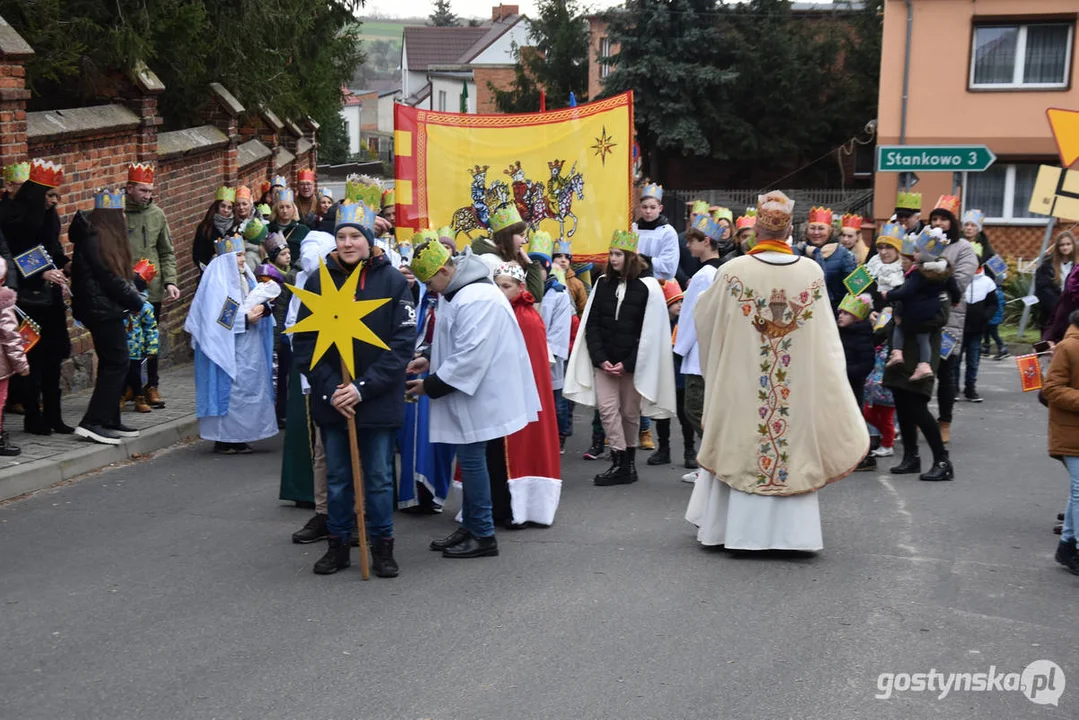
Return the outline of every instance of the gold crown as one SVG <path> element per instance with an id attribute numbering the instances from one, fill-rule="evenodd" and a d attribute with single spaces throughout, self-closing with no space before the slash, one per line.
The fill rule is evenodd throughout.
<path id="1" fill-rule="evenodd" d="M 440 241 L 430 241 L 417 249 L 414 253 L 410 266 L 417 279 L 426 284 L 451 258 L 450 252 Z"/>
<path id="2" fill-rule="evenodd" d="M 794 204 L 786 195 L 778 191 L 774 191 L 758 197 L 758 203 L 756 227 L 766 231 L 781 232 L 788 228 L 792 219 Z"/>

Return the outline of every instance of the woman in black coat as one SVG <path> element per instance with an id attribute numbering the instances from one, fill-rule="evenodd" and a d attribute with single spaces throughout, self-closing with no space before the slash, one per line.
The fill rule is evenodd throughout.
<path id="1" fill-rule="evenodd" d="M 1069 230 L 1058 234 L 1052 247 L 1047 250 L 1047 254 L 1040 262 L 1034 275 L 1034 293 L 1039 301 L 1037 305 L 1040 325 L 1043 333 L 1049 328 L 1067 279 L 1075 265 L 1076 255 L 1075 238 Z M 1062 326 L 1066 329 L 1066 318 L 1063 318 Z"/>
<path id="2" fill-rule="evenodd" d="M 13 395 L 25 408 L 25 432 L 47 436 L 53 432 L 69 434 L 75 430 L 63 422 L 60 405 L 60 366 L 72 351 L 67 326 L 67 315 L 62 290 L 67 284 L 65 272 L 69 263 L 60 242 L 60 220 L 56 208 L 61 196 L 58 188 L 30 180 L 21 186 L 9 203 L 0 222 L 0 228 L 13 255 L 17 256 L 41 245 L 49 255 L 54 267 L 18 280 L 18 306 L 40 326 L 40 339 L 27 355 L 30 366 L 30 376 L 13 378 Z"/>
<path id="3" fill-rule="evenodd" d="M 229 234 L 234 222 L 232 201 L 227 199 L 216 199 L 211 205 L 196 230 L 196 234 L 192 244 L 192 258 L 197 268 L 201 269 L 207 266 L 216 256 L 215 243 Z"/>
<path id="4" fill-rule="evenodd" d="M 123 210 L 97 207 L 89 216 L 81 212 L 76 214 L 69 229 L 69 236 L 74 248 L 72 267 L 73 316 L 90 331 L 98 359 L 98 371 L 93 393 L 83 419 L 75 430 L 76 434 L 104 444 L 119 444 L 122 437 L 137 437 L 138 431 L 121 424 L 120 401 L 123 394 L 129 365 L 126 325 L 128 313 L 137 315 L 142 307 L 142 299 L 131 281 L 133 266 Z M 110 207 L 123 208 L 122 197 L 118 203 L 110 203 Z"/>

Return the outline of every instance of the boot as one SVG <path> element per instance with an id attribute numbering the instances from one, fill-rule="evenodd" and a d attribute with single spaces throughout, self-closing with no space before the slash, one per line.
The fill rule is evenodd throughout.
<path id="1" fill-rule="evenodd" d="M 669 464 L 671 461 L 669 445 L 661 444 L 658 449 L 649 456 L 646 462 L 650 466 L 655 466 Z"/>
<path id="2" fill-rule="evenodd" d="M 636 447 L 628 447 L 622 457 L 622 475 L 627 478 L 626 482 L 631 483 L 638 481 L 638 475 L 635 464 Z"/>
<path id="3" fill-rule="evenodd" d="M 619 484 L 618 479 L 620 475 L 621 464 L 622 462 L 621 458 L 625 451 L 612 450 L 611 455 L 612 465 L 605 471 L 594 476 L 594 484 L 598 486 L 605 486 Z"/>
<path id="4" fill-rule="evenodd" d="M 151 405 L 149 404 L 144 396 L 136 396 L 134 399 L 134 404 L 136 412 L 141 413 L 150 413 L 152 410 Z"/>
<path id="5" fill-rule="evenodd" d="M 942 440 L 943 443 L 948 444 L 950 441 L 950 428 L 951 422 L 947 421 L 938 421 L 938 424 Z"/>
<path id="6" fill-rule="evenodd" d="M 165 408 L 165 404 L 161 396 L 157 387 L 147 387 L 144 394 L 151 407 L 159 409 Z"/>
<path id="7" fill-rule="evenodd" d="M 696 450 L 692 447 L 687 447 L 684 451 L 684 466 L 686 469 L 695 470 L 699 468 L 699 465 L 696 458 Z"/>
<path id="8" fill-rule="evenodd" d="M 642 449 L 649 450 L 654 449 L 655 446 L 653 440 L 651 430 L 641 430 L 639 434 L 639 445 Z"/>
<path id="9" fill-rule="evenodd" d="M 603 458 L 605 454 L 604 439 L 600 436 L 593 435 L 592 442 L 589 448 L 584 454 L 584 460 L 597 460 Z"/>
<path id="10" fill-rule="evenodd" d="M 298 544 L 308 544 L 320 541 L 326 539 L 328 535 L 327 522 L 328 518 L 326 514 L 316 513 L 305 525 L 302 529 L 292 534 L 292 542 Z"/>
<path id="11" fill-rule="evenodd" d="M 899 465 L 895 466 L 890 469 L 890 474 L 913 474 L 921 472 L 920 458 L 916 449 L 912 452 L 904 448 L 904 454 L 903 459 Z"/>
<path id="12" fill-rule="evenodd" d="M 55 390 L 47 388 L 43 388 L 43 410 L 46 423 L 54 433 L 68 435 L 75 433 L 75 428 L 66 424 L 63 420 L 61 410 L 61 400 L 58 386 Z"/>
<path id="13" fill-rule="evenodd" d="M 1055 558 L 1058 563 L 1066 567 L 1071 567 L 1079 556 L 1077 552 L 1076 543 L 1075 539 L 1067 541 L 1061 540 L 1056 551 Z"/>
<path id="14" fill-rule="evenodd" d="M 463 542 L 471 536 L 468 530 L 463 527 L 458 527 L 448 536 L 440 540 L 432 540 L 428 548 L 433 551 L 442 551 L 446 549 L 457 545 Z"/>
<path id="15" fill-rule="evenodd" d="M 315 563 L 313 570 L 314 574 L 328 575 L 350 566 L 350 548 L 349 544 L 336 537 L 330 536 L 328 540 L 328 549 L 324 556 Z"/>
<path id="16" fill-rule="evenodd" d="M 925 473 L 920 475 L 919 479 L 923 481 L 935 482 L 944 481 L 949 481 L 954 479 L 954 469 L 946 455 L 943 460 L 935 462 L 931 470 Z"/>
<path id="17" fill-rule="evenodd" d="M 394 538 L 379 538 L 371 540 L 372 570 L 376 576 L 383 578 L 390 578 L 397 577 L 399 573 L 399 567 L 393 556 Z"/>
<path id="18" fill-rule="evenodd" d="M 52 434 L 52 429 L 41 412 L 40 408 L 37 404 L 36 399 L 32 399 L 30 403 L 25 406 L 24 423 L 24 432 L 30 434 L 47 436 Z"/>
<path id="19" fill-rule="evenodd" d="M 855 469 L 856 472 L 872 471 L 877 469 L 876 457 L 871 454 L 868 454 Z"/>
<path id="20" fill-rule="evenodd" d="M 129 387 L 125 391 L 120 402 L 121 410 L 123 410 L 127 403 L 135 399 L 134 391 Z"/>
<path id="21" fill-rule="evenodd" d="M 448 558 L 472 558 L 490 556 L 497 556 L 499 552 L 496 536 L 478 537 L 469 534 L 462 542 L 444 549 L 441 556 Z"/>
<path id="22" fill-rule="evenodd" d="M 21 449 L 10 442 L 8 431 L 0 431 L 0 456 L 7 457 L 13 457 L 21 454 Z"/>

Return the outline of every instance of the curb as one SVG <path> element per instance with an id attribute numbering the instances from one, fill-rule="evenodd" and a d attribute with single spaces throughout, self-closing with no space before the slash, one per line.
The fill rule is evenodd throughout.
<path id="1" fill-rule="evenodd" d="M 198 422 L 194 413 L 142 430 L 138 438 L 124 439 L 120 445 L 104 445 L 90 442 L 47 459 L 30 461 L 0 470 L 0 502 L 43 489 L 79 476 L 137 456 L 143 456 L 198 435 Z"/>

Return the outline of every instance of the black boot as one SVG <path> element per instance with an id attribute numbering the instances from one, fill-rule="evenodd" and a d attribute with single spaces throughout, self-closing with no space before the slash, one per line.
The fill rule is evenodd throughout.
<path id="1" fill-rule="evenodd" d="M 21 452 L 21 448 L 12 444 L 10 441 L 7 431 L 0 431 L 0 456 L 9 457 L 18 456 Z"/>
<path id="2" fill-rule="evenodd" d="M 628 447 L 623 454 L 622 463 L 622 475 L 627 478 L 626 482 L 631 483 L 638 481 L 638 475 L 635 464 L 636 447 Z"/>
<path id="3" fill-rule="evenodd" d="M 669 464 L 671 461 L 669 445 L 662 444 L 647 458 L 647 464 L 650 466 L 655 466 Z"/>
<path id="4" fill-rule="evenodd" d="M 371 541 L 372 570 L 376 576 L 383 578 L 390 578 L 397 577 L 399 573 L 399 567 L 393 556 L 394 538 L 379 538 Z"/>
<path id="5" fill-rule="evenodd" d="M 920 458 L 916 449 L 912 452 L 905 448 L 903 459 L 899 465 L 895 466 L 890 469 L 890 474 L 915 474 L 921 472 Z"/>
<path id="6" fill-rule="evenodd" d="M 1070 568 L 1079 556 L 1077 552 L 1076 543 L 1074 538 L 1068 541 L 1061 540 L 1056 551 L 1055 558 L 1058 563 L 1066 567 Z"/>
<path id="7" fill-rule="evenodd" d="M 620 451 L 612 450 L 611 453 L 612 464 L 608 469 L 594 477 L 594 484 L 598 486 L 604 486 L 618 484 L 617 480 L 619 476 L 621 467 L 621 458 L 625 451 Z"/>
<path id="8" fill-rule="evenodd" d="M 470 537 L 469 531 L 460 526 L 448 536 L 440 540 L 432 540 L 428 548 L 433 551 L 442 551 L 449 547 L 452 547 L 463 542 Z"/>
<path id="9" fill-rule="evenodd" d="M 325 555 L 316 562 L 313 568 L 315 574 L 329 575 L 350 566 L 350 548 L 349 544 L 336 537 L 330 536 L 328 540 L 328 549 Z"/>
<path id="10" fill-rule="evenodd" d="M 695 470 L 699 468 L 699 465 L 696 458 L 698 453 L 696 451 L 691 445 L 684 450 L 684 466 L 686 469 Z"/>
<path id="11" fill-rule="evenodd" d="M 485 537 L 474 537 L 470 532 L 465 540 L 457 544 L 444 549 L 442 555 L 447 558 L 472 558 L 490 556 L 497 556 L 499 553 L 496 535 Z"/>
<path id="12" fill-rule="evenodd" d="M 308 544 L 320 541 L 326 539 L 328 536 L 327 524 L 328 518 L 326 514 L 316 513 L 305 525 L 302 529 L 292 534 L 292 542 L 298 544 Z"/>
<path id="13" fill-rule="evenodd" d="M 935 462 L 932 468 L 927 472 L 920 475 L 919 479 L 923 481 L 935 482 L 944 481 L 949 481 L 954 479 L 954 469 L 946 454 L 943 459 Z"/>
<path id="14" fill-rule="evenodd" d="M 74 434 L 75 428 L 66 424 L 63 420 L 61 412 L 60 397 L 60 392 L 58 386 L 54 392 L 50 391 L 44 393 L 43 402 L 45 421 L 52 431 L 58 434 Z"/>
<path id="15" fill-rule="evenodd" d="M 873 455 L 868 454 L 855 469 L 856 472 L 871 471 L 876 470 L 877 466 L 876 459 Z"/>

